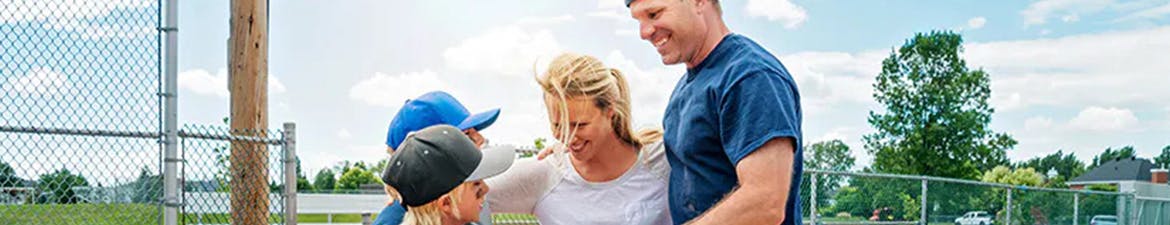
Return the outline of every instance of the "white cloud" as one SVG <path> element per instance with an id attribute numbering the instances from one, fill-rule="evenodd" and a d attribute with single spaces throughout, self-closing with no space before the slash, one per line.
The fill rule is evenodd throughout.
<path id="1" fill-rule="evenodd" d="M 626 8 L 625 2 L 621 0 L 598 0 L 598 8 L 601 9 L 622 9 Z"/>
<path id="2" fill-rule="evenodd" d="M 641 68 L 633 60 L 628 58 L 620 51 L 614 49 L 603 60 L 607 66 L 620 70 L 626 78 L 631 94 L 635 125 L 648 124 L 661 125 L 661 120 L 674 85 L 685 72 L 684 67 L 680 66 Z"/>
<path id="3" fill-rule="evenodd" d="M 352 138 L 352 134 L 350 133 L 348 129 L 343 128 L 339 130 L 338 130 L 337 134 L 336 134 L 338 138 L 344 139 L 348 139 Z"/>
<path id="4" fill-rule="evenodd" d="M 988 103 L 995 109 L 1001 111 L 1010 111 L 1019 109 L 1023 106 L 1022 101 L 1023 101 L 1020 93 L 1005 93 L 993 91 Z"/>
<path id="5" fill-rule="evenodd" d="M 75 32 L 88 39 L 99 38 L 131 38 L 148 37 L 157 33 L 155 27 L 146 25 L 116 24 L 110 24 L 107 20 L 93 19 L 94 18 L 117 16 L 110 13 L 118 10 L 140 8 L 152 6 L 152 2 L 145 0 L 109 0 L 79 1 L 75 0 L 57 1 L 15 0 L 15 2 L 6 2 L 4 12 L 0 17 L 0 23 L 10 23 L 34 21 L 41 23 L 42 28 Z"/>
<path id="6" fill-rule="evenodd" d="M 860 103 L 865 104 L 872 103 L 873 84 L 874 78 L 881 70 L 881 61 L 888 54 L 881 51 L 868 51 L 860 53 L 828 52 L 800 52 L 787 55 L 777 56 L 782 62 L 796 81 L 802 95 L 802 106 L 810 115 L 826 111 L 836 105 L 852 103 Z"/>
<path id="7" fill-rule="evenodd" d="M 11 23 L 24 21 L 47 20 L 55 20 L 62 21 L 105 16 L 114 10 L 128 8 L 138 8 L 151 6 L 152 2 L 147 0 L 89 0 L 85 1 L 79 0 L 47 1 L 37 0 L 6 0 L 4 13 L 0 15 L 0 23 Z"/>
<path id="8" fill-rule="evenodd" d="M 637 37 L 639 34 L 638 26 L 637 22 L 624 12 L 624 8 L 620 9 L 609 9 L 596 11 L 588 13 L 587 16 L 603 20 L 610 21 L 615 27 L 614 34 L 618 36 L 632 36 Z"/>
<path id="9" fill-rule="evenodd" d="M 1066 22 L 1074 22 L 1078 19 L 1080 14 L 1085 14 L 1098 12 L 1105 9 L 1115 2 L 1114 0 L 1039 0 L 1029 5 L 1028 8 L 1019 13 L 1025 18 L 1025 24 L 1030 25 L 1038 25 L 1045 24 L 1049 18 L 1055 17 L 1059 17 Z"/>
<path id="10" fill-rule="evenodd" d="M 72 85 L 67 76 L 61 74 L 61 73 L 48 68 L 34 68 L 25 75 L 17 77 L 18 76 L 9 77 L 0 84 L 4 92 L 23 94 L 30 94 L 49 95 L 58 94 L 64 92 L 68 92 L 72 90 Z"/>
<path id="11" fill-rule="evenodd" d="M 519 19 L 515 24 L 518 26 L 544 26 L 553 25 L 576 21 L 576 18 L 572 15 L 567 14 L 558 16 L 550 17 L 528 17 Z"/>
<path id="12" fill-rule="evenodd" d="M 222 69 L 215 75 L 210 74 L 208 71 L 201 69 L 196 69 L 180 72 L 178 75 L 178 84 L 181 89 L 189 90 L 201 95 L 212 95 L 226 98 L 229 96 L 226 71 Z"/>
<path id="13" fill-rule="evenodd" d="M 630 15 L 622 13 L 620 10 L 601 10 L 588 13 L 587 16 L 591 17 L 600 18 L 605 20 L 609 20 L 617 22 L 625 21 L 636 22 L 635 20 L 630 17 Z"/>
<path id="14" fill-rule="evenodd" d="M 968 20 L 967 25 L 968 23 L 968 28 L 973 29 L 979 29 L 983 27 L 986 23 L 987 22 L 986 18 L 982 17 L 976 17 Z"/>
<path id="15" fill-rule="evenodd" d="M 553 57 L 561 52 L 561 47 L 550 31 L 546 29 L 541 29 L 533 31 L 516 26 L 508 26 L 506 27 L 493 29 L 483 34 L 463 40 L 459 45 L 446 49 L 443 54 L 447 67 L 468 72 L 485 73 L 491 75 L 502 75 L 512 77 L 528 77 L 534 74 L 534 66 L 544 64 Z"/>
<path id="16" fill-rule="evenodd" d="M 748 0 L 744 9 L 750 17 L 764 17 L 770 21 L 778 21 L 784 24 L 785 28 L 792 29 L 798 27 L 806 21 L 808 16 L 804 8 L 797 5 L 788 0 Z"/>
<path id="17" fill-rule="evenodd" d="M 1084 107 L 1090 105 L 1105 105 L 1136 106 L 1144 104 L 1161 104 L 1161 99 L 1170 99 L 1170 89 L 1163 88 L 1168 81 L 1164 73 L 1170 70 L 1170 56 L 1164 53 L 1170 50 L 1170 32 L 1170 26 L 1148 29 L 1069 36 L 1052 39 L 1043 39 L 967 44 L 965 57 L 969 68 L 982 68 L 991 75 L 993 94 L 991 101 L 998 106 L 1009 106 L 999 111 L 1007 111 L 1035 106 Z"/>
<path id="18" fill-rule="evenodd" d="M 180 72 L 178 75 L 178 84 L 180 89 L 188 90 L 200 95 L 217 96 L 222 98 L 226 98 L 230 97 L 230 93 L 228 89 L 228 76 L 225 68 L 221 68 L 215 75 L 210 74 L 207 70 L 201 69 L 197 69 Z M 287 91 L 286 87 L 277 76 L 269 74 L 268 79 L 268 94 L 271 95 L 281 94 Z"/>
<path id="19" fill-rule="evenodd" d="M 1131 110 L 1123 108 L 1116 108 L 1112 107 L 1106 108 L 1093 106 L 1084 109 L 1074 118 L 1069 123 L 1070 127 L 1085 130 L 1101 132 L 1109 132 L 1126 131 L 1138 123 L 1138 120 Z"/>
<path id="20" fill-rule="evenodd" d="M 1024 123 L 1024 130 L 1041 131 L 1045 131 L 1053 126 L 1053 119 L 1043 116 L 1037 116 L 1026 119 Z"/>
<path id="21" fill-rule="evenodd" d="M 438 79 L 437 74 L 430 70 L 425 70 L 421 72 L 414 72 L 395 75 L 389 75 L 379 72 L 368 78 L 359 82 L 350 88 L 349 93 L 349 97 L 370 105 L 390 107 L 398 107 L 402 105 L 404 101 L 434 90 L 452 90 L 448 84 Z"/>
<path id="22" fill-rule="evenodd" d="M 1165 4 L 1157 7 L 1141 10 L 1118 19 L 1114 22 L 1137 20 L 1142 19 L 1156 19 L 1161 18 L 1165 16 L 1170 13 L 1170 2 Z"/>
<path id="23" fill-rule="evenodd" d="M 636 37 L 640 36 L 640 31 L 636 28 L 632 28 L 628 29 L 619 29 L 615 30 L 614 34 L 618 36 L 629 36 Z"/>

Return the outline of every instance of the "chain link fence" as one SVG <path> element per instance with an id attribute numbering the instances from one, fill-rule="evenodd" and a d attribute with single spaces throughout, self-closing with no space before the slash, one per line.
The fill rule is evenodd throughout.
<path id="1" fill-rule="evenodd" d="M 186 126 L 179 134 L 181 140 L 182 158 L 186 160 L 181 169 L 185 181 L 182 186 L 183 193 L 182 224 L 286 224 L 286 200 L 295 198 L 295 189 L 288 189 L 286 184 L 295 184 L 295 180 L 286 182 L 286 165 L 296 165 L 295 157 L 290 157 L 293 153 L 289 148 L 291 136 L 284 132 L 272 132 L 252 130 L 230 130 L 224 127 L 202 126 Z M 245 219 L 249 221 L 232 222 L 236 219 Z"/>
<path id="2" fill-rule="evenodd" d="M 295 192 L 285 189 L 295 164 L 291 124 L 283 131 L 238 131 L 206 126 L 189 126 L 178 130 L 175 55 L 175 2 L 150 0 L 74 1 L 0 0 L 0 224 L 276 224 L 295 223 L 295 214 L 285 213 L 287 208 L 295 208 Z M 233 221 L 232 213 L 239 217 L 256 221 Z M 268 219 L 246 215 L 269 215 Z"/>
<path id="3" fill-rule="evenodd" d="M 13 0 L 0 2 L 0 224 L 157 224 L 162 222 L 160 133 L 161 125 L 160 78 L 159 3 L 151 1 L 80 1 L 76 2 Z"/>
<path id="4" fill-rule="evenodd" d="M 806 170 L 802 182 L 802 199 L 805 224 L 825 224 L 848 225 L 856 224 L 989 225 L 1013 224 L 1066 225 L 1091 225 L 1094 217 L 1119 223 L 1142 225 L 1167 224 L 1166 214 L 1170 202 L 1136 197 L 1134 193 L 1060 188 L 1043 188 L 934 177 L 869 173 L 811 170 Z"/>

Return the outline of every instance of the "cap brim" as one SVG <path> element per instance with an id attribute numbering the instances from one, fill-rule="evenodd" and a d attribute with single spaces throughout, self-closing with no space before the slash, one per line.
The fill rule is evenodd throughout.
<path id="1" fill-rule="evenodd" d="M 501 110 L 497 108 L 476 114 L 470 116 L 460 123 L 457 127 L 461 130 L 466 130 L 471 128 L 475 128 L 477 130 L 484 130 L 496 121 Z"/>
<path id="2" fill-rule="evenodd" d="M 504 145 L 502 146 L 493 146 L 482 150 L 482 156 L 479 163 L 475 169 L 465 180 L 465 182 L 486 179 L 500 174 L 507 170 L 512 164 L 515 159 L 515 147 L 508 145 Z"/>

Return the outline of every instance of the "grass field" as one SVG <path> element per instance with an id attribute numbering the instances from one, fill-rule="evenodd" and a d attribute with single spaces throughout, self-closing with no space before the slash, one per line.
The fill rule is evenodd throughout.
<path id="1" fill-rule="evenodd" d="M 161 215 L 158 207 L 153 205 L 139 204 L 69 204 L 65 205 L 45 204 L 37 205 L 0 205 L 0 225 L 31 224 L 59 224 L 63 225 L 84 224 L 88 225 L 159 224 L 161 219 Z"/>
<path id="2" fill-rule="evenodd" d="M 162 216 L 158 205 L 138 204 L 39 204 L 37 205 L 0 205 L 0 225 L 34 224 L 87 225 L 160 224 Z M 195 224 L 199 221 L 212 224 L 230 224 L 230 214 L 184 214 L 180 224 Z M 536 221 L 531 215 L 518 214 L 497 214 L 492 216 L 494 221 Z M 324 214 L 299 214 L 297 222 L 306 223 L 324 223 L 328 221 L 328 216 Z M 332 223 L 361 223 L 361 214 L 333 214 Z M 269 220 L 274 222 L 283 220 L 279 215 L 273 214 Z M 376 214 L 372 216 L 376 218 Z"/>

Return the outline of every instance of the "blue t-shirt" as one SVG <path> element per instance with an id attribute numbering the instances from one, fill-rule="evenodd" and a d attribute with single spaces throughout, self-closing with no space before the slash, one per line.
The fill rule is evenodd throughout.
<path id="1" fill-rule="evenodd" d="M 399 201 L 395 200 L 394 202 L 388 205 L 379 213 L 375 219 L 372 224 L 375 225 L 398 225 L 402 222 L 404 215 L 406 211 L 403 205 Z"/>
<path id="2" fill-rule="evenodd" d="M 802 170 L 802 142 L 800 98 L 796 85 L 783 65 L 771 54 L 750 39 L 737 34 L 726 35 L 700 64 L 688 70 L 675 87 L 666 110 L 663 123 L 665 128 L 664 138 L 668 161 L 672 167 L 669 185 L 669 205 L 674 224 L 682 224 L 697 217 L 712 207 L 739 184 L 735 168 L 739 161 L 771 139 L 785 137 L 794 138 L 793 174 L 779 175 L 792 178 L 787 206 L 785 225 L 799 224 L 801 220 L 799 197 L 799 187 Z"/>

